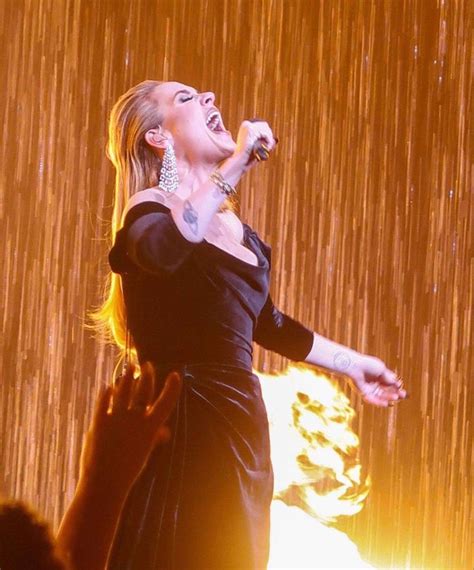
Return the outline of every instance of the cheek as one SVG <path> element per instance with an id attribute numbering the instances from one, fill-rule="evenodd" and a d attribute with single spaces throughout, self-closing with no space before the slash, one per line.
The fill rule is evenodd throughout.
<path id="1" fill-rule="evenodd" d="M 203 134 L 205 134 L 208 130 L 205 124 L 203 124 L 202 119 L 195 117 L 189 117 L 180 124 L 179 129 L 180 135 L 192 140 L 202 139 Z"/>

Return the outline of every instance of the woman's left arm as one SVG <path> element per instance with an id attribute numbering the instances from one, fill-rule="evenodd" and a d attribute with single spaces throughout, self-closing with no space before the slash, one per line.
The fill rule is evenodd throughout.
<path id="1" fill-rule="evenodd" d="M 360 353 L 343 345 L 339 344 L 316 333 L 313 333 L 313 344 L 311 349 L 304 361 L 310 364 L 323 367 L 333 371 L 347 375 L 361 394 L 364 400 L 377 406 L 386 407 L 391 405 L 395 402 L 407 398 L 407 392 L 403 388 L 403 383 L 396 373 L 388 368 L 382 360 L 376 357 Z"/>
<path id="2" fill-rule="evenodd" d="M 269 294 L 266 302 L 259 316 L 254 333 L 254 341 L 265 348 L 273 351 L 295 361 L 302 362 L 321 367 L 348 376 L 365 401 L 381 407 L 386 407 L 407 397 L 402 381 L 397 377 L 396 373 L 390 370 L 381 359 L 369 355 L 365 355 L 313 332 L 275 307 Z"/>

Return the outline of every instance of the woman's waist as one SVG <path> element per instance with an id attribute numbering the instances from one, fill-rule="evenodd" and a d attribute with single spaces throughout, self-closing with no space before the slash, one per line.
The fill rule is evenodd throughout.
<path id="1" fill-rule="evenodd" d="M 250 379 L 251 382 L 258 381 L 258 376 L 253 372 L 252 367 L 246 367 L 237 362 L 231 364 L 227 362 L 211 361 L 206 362 L 204 361 L 199 362 L 193 361 L 182 361 L 177 361 L 158 362 L 152 361 L 153 365 L 158 377 L 164 379 L 171 371 L 176 371 L 182 375 L 183 379 L 189 378 L 198 379 L 207 377 L 222 380 L 229 378 L 231 383 L 234 383 L 235 378 L 240 378 L 245 380 Z"/>
<path id="2" fill-rule="evenodd" d="M 182 377 L 183 383 L 182 396 L 194 410 L 194 404 L 199 403 L 198 407 L 204 406 L 207 414 L 217 412 L 228 418 L 242 418 L 246 423 L 267 422 L 265 406 L 259 379 L 253 371 L 234 364 L 215 362 L 162 362 L 155 363 L 156 377 L 157 381 L 155 385 L 156 393 L 159 394 L 169 373 L 175 371 Z"/>
<path id="3" fill-rule="evenodd" d="M 201 367 L 204 366 L 214 366 L 229 367 L 229 369 L 237 369 L 244 370 L 248 372 L 252 372 L 252 360 L 253 352 L 251 343 L 244 345 L 238 345 L 224 341 L 218 342 L 201 342 L 197 341 L 190 344 L 180 342 L 173 344 L 169 342 L 165 342 L 155 346 L 151 345 L 146 347 L 138 347 L 138 355 L 141 362 L 148 360 L 154 363 L 157 368 L 163 365 L 167 367 L 171 364 L 176 364 Z"/>

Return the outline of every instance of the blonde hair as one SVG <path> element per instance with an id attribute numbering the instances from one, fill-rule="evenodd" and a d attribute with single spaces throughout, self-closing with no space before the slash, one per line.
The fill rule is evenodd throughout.
<path id="1" fill-rule="evenodd" d="M 123 213 L 130 197 L 138 191 L 158 185 L 161 166 L 160 160 L 145 140 L 145 134 L 150 129 L 156 128 L 162 124 L 164 117 L 159 110 L 155 90 L 164 81 L 146 80 L 134 86 L 121 96 L 111 110 L 108 129 L 108 141 L 106 153 L 116 170 L 114 201 L 110 235 L 112 245 L 121 226 Z M 124 356 L 126 347 L 130 350 L 130 357 L 136 360 L 136 351 L 129 334 L 127 342 L 127 325 L 125 304 L 119 275 L 112 272 L 107 276 L 104 302 L 98 309 L 89 313 L 93 323 L 92 328 L 98 332 L 101 338 L 116 343 Z M 237 201 L 228 200 L 221 206 L 221 210 L 236 210 Z"/>
<path id="2" fill-rule="evenodd" d="M 159 184 L 160 160 L 145 140 L 145 132 L 162 124 L 163 118 L 159 111 L 154 91 L 163 81 L 146 80 L 134 86 L 121 96 L 112 108 L 109 119 L 106 155 L 112 163 L 116 171 L 114 199 L 110 236 L 112 245 L 121 226 L 123 211 L 130 197 L 138 191 Z M 100 332 L 103 338 L 115 342 L 123 353 L 127 344 L 126 312 L 120 278 L 118 274 L 110 272 L 107 278 L 104 303 L 90 315 L 95 324 L 94 328 Z M 133 340 L 128 347 L 134 352 Z"/>

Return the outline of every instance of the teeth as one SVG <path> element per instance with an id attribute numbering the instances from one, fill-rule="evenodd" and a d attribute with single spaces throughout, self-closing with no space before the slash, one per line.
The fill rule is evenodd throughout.
<path id="1" fill-rule="evenodd" d="M 206 121 L 206 124 L 209 124 L 210 121 L 215 118 L 219 118 L 219 113 L 215 111 L 216 112 L 212 112 L 208 117 Z"/>
<path id="2" fill-rule="evenodd" d="M 210 130 L 222 130 L 221 126 L 222 124 L 221 118 L 219 113 L 217 112 L 212 112 L 208 117 L 206 121 L 206 124 Z"/>

